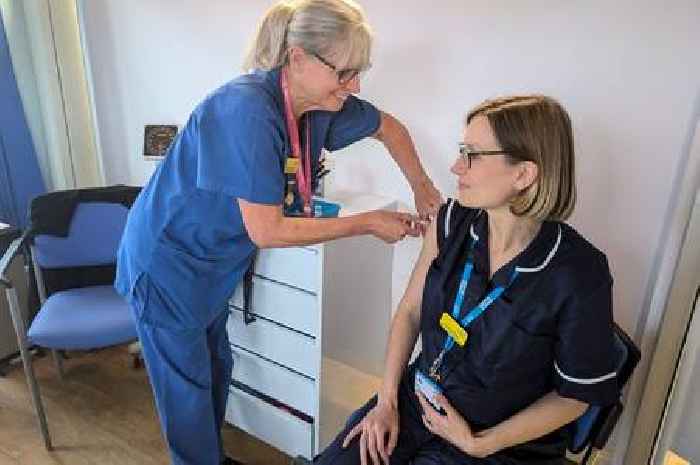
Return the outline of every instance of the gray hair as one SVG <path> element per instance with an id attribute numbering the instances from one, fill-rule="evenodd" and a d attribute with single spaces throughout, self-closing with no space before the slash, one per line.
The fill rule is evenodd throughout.
<path id="1" fill-rule="evenodd" d="M 366 20 L 362 8 L 352 0 L 282 0 L 271 7 L 260 21 L 256 34 L 247 54 L 244 65 L 245 70 L 256 68 L 268 70 L 283 66 L 287 61 L 287 51 L 290 47 L 295 46 L 324 57 L 334 56 L 340 68 L 344 69 L 348 68 L 364 70 L 369 68 L 372 39 L 372 32 Z"/>

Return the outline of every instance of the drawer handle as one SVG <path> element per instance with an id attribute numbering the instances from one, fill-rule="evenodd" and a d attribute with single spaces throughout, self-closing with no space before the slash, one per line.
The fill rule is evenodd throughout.
<path id="1" fill-rule="evenodd" d="M 257 256 L 257 250 L 253 255 L 250 265 L 244 274 L 243 285 L 243 296 L 244 300 L 243 304 L 244 316 L 244 321 L 246 325 L 249 325 L 255 321 L 256 321 L 256 317 L 252 313 L 253 281 L 255 263 Z"/>

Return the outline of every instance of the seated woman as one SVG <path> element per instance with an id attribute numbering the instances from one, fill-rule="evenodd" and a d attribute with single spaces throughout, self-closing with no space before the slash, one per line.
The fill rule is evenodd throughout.
<path id="1" fill-rule="evenodd" d="M 576 200 L 573 135 L 569 115 L 556 101 L 543 95 L 505 97 L 482 103 L 467 115 L 459 157 L 450 170 L 457 176 L 458 198 L 444 204 L 426 234 L 423 248 L 391 326 L 382 390 L 354 415 L 336 439 L 313 463 L 325 465 L 368 464 L 563 464 L 567 438 L 565 426 L 581 415 L 589 404 L 608 405 L 617 399 L 611 294 L 612 280 L 605 255 L 565 223 Z M 414 363 L 407 366 L 419 333 L 422 338 L 422 351 Z"/>

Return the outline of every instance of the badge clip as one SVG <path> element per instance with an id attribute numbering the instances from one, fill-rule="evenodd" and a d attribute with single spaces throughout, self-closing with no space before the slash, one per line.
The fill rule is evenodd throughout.
<path id="1" fill-rule="evenodd" d="M 465 345 L 468 338 L 468 333 L 452 316 L 447 313 L 443 313 L 440 319 L 440 325 L 452 338 L 458 345 L 463 347 Z"/>
<path id="2" fill-rule="evenodd" d="M 298 170 L 300 165 L 300 161 L 299 158 L 293 157 L 291 156 L 286 159 L 285 168 L 285 174 L 296 174 Z"/>

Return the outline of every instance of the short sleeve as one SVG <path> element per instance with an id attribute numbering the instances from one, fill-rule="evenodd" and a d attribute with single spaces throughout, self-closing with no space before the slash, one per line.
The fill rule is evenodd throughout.
<path id="1" fill-rule="evenodd" d="M 618 399 L 619 393 L 616 370 L 617 366 L 614 338 L 614 327 L 612 315 L 612 278 L 608 275 L 605 280 L 591 291 L 576 293 L 562 308 L 558 321 L 558 336 L 555 348 L 554 373 L 554 382 L 557 392 L 564 397 L 573 398 L 593 405 L 610 405 Z"/>
<path id="2" fill-rule="evenodd" d="M 458 231 L 463 231 L 466 222 L 469 227 L 478 214 L 479 210 L 462 206 L 456 199 L 450 198 L 440 206 L 436 219 L 438 249 L 442 250 L 443 246 L 452 232 L 457 231 L 456 235 L 461 233 Z"/>
<path id="3" fill-rule="evenodd" d="M 220 192 L 255 203 L 277 205 L 282 203 L 284 190 L 283 160 L 284 144 L 278 125 L 273 117 L 262 112 L 249 108 L 248 111 L 237 110 L 228 112 L 218 112 L 206 108 L 200 115 L 196 129 L 197 151 L 197 187 L 206 190 Z"/>
<path id="4" fill-rule="evenodd" d="M 346 101 L 341 110 L 332 117 L 324 146 L 327 150 L 332 151 L 339 150 L 357 141 L 374 134 L 379 130 L 381 119 L 379 110 L 370 103 L 351 95 Z"/>

